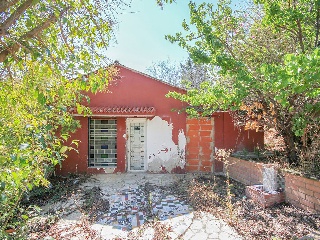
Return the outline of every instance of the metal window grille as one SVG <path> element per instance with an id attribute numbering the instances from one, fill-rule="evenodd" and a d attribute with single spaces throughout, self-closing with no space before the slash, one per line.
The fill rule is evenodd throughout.
<path id="1" fill-rule="evenodd" d="M 115 119 L 90 119 L 89 128 L 89 167 L 117 167 L 117 123 Z"/>

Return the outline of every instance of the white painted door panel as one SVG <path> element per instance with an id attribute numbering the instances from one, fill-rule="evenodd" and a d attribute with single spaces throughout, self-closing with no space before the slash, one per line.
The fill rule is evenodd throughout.
<path id="1" fill-rule="evenodd" d="M 128 143 L 128 150 L 127 148 L 128 153 L 128 157 L 129 171 L 145 171 L 146 169 L 146 120 L 144 119 L 129 119 L 127 120 L 127 124 L 128 136 L 129 134 L 127 145 Z"/>

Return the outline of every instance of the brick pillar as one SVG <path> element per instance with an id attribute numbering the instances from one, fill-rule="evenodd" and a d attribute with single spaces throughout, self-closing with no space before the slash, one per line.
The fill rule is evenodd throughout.
<path id="1" fill-rule="evenodd" d="M 189 172 L 211 172 L 213 163 L 214 151 L 214 119 L 203 118 L 195 119 L 194 118 L 190 119 L 188 118 L 186 127 L 187 131 L 186 162 L 186 170 Z"/>

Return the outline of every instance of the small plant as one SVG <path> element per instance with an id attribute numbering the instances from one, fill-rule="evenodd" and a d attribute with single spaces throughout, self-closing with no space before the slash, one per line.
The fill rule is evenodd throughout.
<path id="1" fill-rule="evenodd" d="M 245 148 L 243 148 L 242 153 L 244 157 L 247 157 L 249 153 L 247 149 Z"/>
<path id="2" fill-rule="evenodd" d="M 262 155 L 261 148 L 258 146 L 254 148 L 254 152 L 256 156 L 258 159 L 261 158 Z"/>

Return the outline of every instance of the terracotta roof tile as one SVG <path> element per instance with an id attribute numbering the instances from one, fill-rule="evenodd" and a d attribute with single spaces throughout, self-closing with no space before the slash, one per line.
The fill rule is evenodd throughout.
<path id="1" fill-rule="evenodd" d="M 155 113 L 155 108 L 153 107 L 121 107 L 118 106 L 114 107 L 90 107 L 92 113 L 135 113 L 146 114 L 150 114 Z"/>
<path id="2" fill-rule="evenodd" d="M 115 115 L 119 116 L 124 115 L 154 115 L 156 111 L 155 107 L 138 106 L 134 107 L 118 106 L 105 106 L 103 107 L 90 107 L 92 114 L 105 115 Z M 77 111 L 74 107 L 73 109 L 70 109 L 70 112 L 77 115 Z"/>

